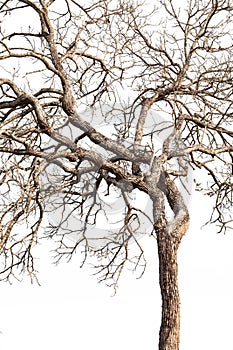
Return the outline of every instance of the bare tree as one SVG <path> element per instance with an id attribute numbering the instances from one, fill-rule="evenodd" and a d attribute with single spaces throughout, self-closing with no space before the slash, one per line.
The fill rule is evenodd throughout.
<path id="1" fill-rule="evenodd" d="M 1 274 L 3 281 L 24 272 L 36 279 L 33 251 L 39 240 L 45 237 L 54 239 L 57 243 L 57 258 L 70 257 L 79 249 L 84 253 L 84 261 L 93 254 L 96 258 L 96 267 L 101 279 L 115 286 L 124 267 L 130 264 L 144 272 L 145 263 L 140 237 L 147 233 L 157 240 L 162 301 L 162 317 L 159 345 L 160 350 L 179 350 L 180 304 L 178 287 L 177 249 L 189 225 L 189 212 L 184 199 L 185 183 L 189 171 L 201 171 L 205 182 L 196 184 L 198 190 L 204 190 L 213 200 L 213 213 L 209 221 L 219 225 L 220 233 L 232 229 L 233 103 L 233 46 L 231 20 L 233 5 L 231 0 L 189 0 L 182 9 L 173 1 L 159 0 L 154 8 L 138 1 L 112 0 L 91 1 L 67 0 L 7 0 L 1 2 L 0 79 L 1 92 L 0 96 L 1 208 L 1 244 Z M 102 196 L 113 196 L 113 190 L 121 200 L 123 210 L 117 228 L 108 234 L 98 237 L 98 222 L 109 219 Z M 131 196 L 143 192 L 152 206 L 143 210 L 132 201 Z M 113 125 L 114 131 L 106 135 L 97 127 L 101 124 Z M 75 228 L 73 217 L 80 222 Z M 87 109 L 81 113 L 82 106 Z"/>

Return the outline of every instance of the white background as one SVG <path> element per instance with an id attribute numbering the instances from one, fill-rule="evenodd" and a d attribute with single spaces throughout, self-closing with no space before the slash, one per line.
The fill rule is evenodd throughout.
<path id="1" fill-rule="evenodd" d="M 40 271 L 39 278 L 41 283 L 40 287 L 35 284 L 31 285 L 29 281 L 15 282 L 11 285 L 1 282 L 0 289 L 1 293 L 0 326 L 0 350 L 39 350 L 88 349 L 107 350 L 129 349 L 136 350 L 144 349 L 149 350 L 158 349 L 158 338 L 161 314 L 161 301 L 158 280 L 158 265 L 156 241 L 146 238 L 148 266 L 143 277 L 138 281 L 132 272 L 124 272 L 116 296 L 112 297 L 113 291 L 102 284 L 98 284 L 95 277 L 91 276 L 92 270 L 87 266 L 80 270 L 78 262 L 74 260 L 68 264 L 62 263 L 57 267 L 52 265 L 49 253 L 50 247 L 41 247 Z M 181 343 L 180 350 L 233 350 L 232 328 L 233 308 L 233 234 L 217 235 L 214 226 L 200 229 L 206 220 L 211 208 L 208 199 L 198 193 L 194 193 L 190 207 L 191 221 L 190 229 L 182 241 L 179 251 L 179 278 L 181 302 Z"/>
<path id="2" fill-rule="evenodd" d="M 76 260 L 68 264 L 64 263 L 57 267 L 51 264 L 47 248 L 42 248 L 43 257 L 40 261 L 41 268 L 39 276 L 42 286 L 31 285 L 29 281 L 25 281 L 11 285 L 1 283 L 0 342 L 0 350 L 10 350 L 21 349 L 25 350 L 58 349 L 80 349 L 84 350 L 95 349 L 107 350 L 130 349 L 137 350 L 145 349 L 150 350 L 158 348 L 158 337 L 161 313 L 161 302 L 158 281 L 158 266 L 156 241 L 145 237 L 147 247 L 148 267 L 144 276 L 139 281 L 129 270 L 123 275 L 116 296 L 112 296 L 113 291 L 103 284 L 98 284 L 92 270 L 87 266 L 81 270 Z M 194 193 L 190 208 L 190 212 L 192 217 L 190 229 L 182 241 L 179 251 L 179 271 L 181 303 L 181 343 L 180 350 L 221 350 L 233 350 L 232 334 L 233 296 L 233 235 L 217 235 L 212 227 L 206 227 L 201 230 L 200 226 L 205 222 L 206 216 L 210 210 L 209 199 L 198 193 Z"/>

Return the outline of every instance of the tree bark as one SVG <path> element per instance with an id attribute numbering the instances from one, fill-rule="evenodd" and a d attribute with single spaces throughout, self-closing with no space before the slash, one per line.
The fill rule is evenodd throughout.
<path id="1" fill-rule="evenodd" d="M 172 242 L 171 237 L 167 237 L 167 230 L 164 230 L 157 235 L 157 239 L 159 260 L 159 275 L 161 292 L 162 300 L 162 316 L 159 339 L 159 350 L 179 350 L 180 334 L 180 301 L 178 287 L 178 274 L 177 253 L 177 249 L 176 245 Z"/>
<path id="2" fill-rule="evenodd" d="M 153 199 L 153 206 L 154 226 L 157 238 L 158 253 L 159 259 L 159 278 L 162 301 L 162 317 L 159 338 L 159 350 L 179 350 L 180 336 L 180 302 L 178 286 L 178 273 L 177 252 L 180 243 L 189 226 L 189 214 L 181 194 L 174 181 L 172 181 L 167 175 L 163 180 L 163 187 L 160 183 L 160 189 L 155 190 L 156 195 Z M 174 214 L 173 220 L 172 218 L 169 222 L 166 217 L 165 196 Z"/>

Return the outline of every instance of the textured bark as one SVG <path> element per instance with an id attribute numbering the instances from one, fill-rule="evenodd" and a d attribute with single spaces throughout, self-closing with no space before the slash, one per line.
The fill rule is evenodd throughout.
<path id="1" fill-rule="evenodd" d="M 171 240 L 167 235 L 166 231 L 162 231 L 158 236 L 158 244 L 159 266 L 160 286 L 161 290 L 162 302 L 162 317 L 160 331 L 159 346 L 159 350 L 179 350 L 180 332 L 180 303 L 178 287 L 178 276 L 177 253 L 177 249 Z"/>
<path id="2" fill-rule="evenodd" d="M 180 192 L 174 182 L 167 175 L 161 180 L 160 189 L 156 190 L 156 195 L 154 198 L 154 215 L 155 229 L 157 236 L 157 241 L 159 261 L 159 278 L 162 301 L 162 317 L 159 338 L 159 350 L 179 350 L 180 336 L 180 302 L 178 286 L 178 273 L 177 252 L 180 243 L 189 226 L 189 214 Z M 166 217 L 165 201 L 164 194 L 172 210 L 173 210 L 174 216 L 173 220 L 168 221 Z"/>

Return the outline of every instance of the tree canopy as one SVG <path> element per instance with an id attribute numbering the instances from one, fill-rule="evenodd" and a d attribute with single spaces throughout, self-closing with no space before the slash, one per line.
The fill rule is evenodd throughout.
<path id="1" fill-rule="evenodd" d="M 101 207 L 101 201 L 98 197 L 98 188 L 101 182 L 120 188 L 126 206 L 124 234 L 130 235 L 130 218 L 138 215 L 137 210 L 133 211 L 126 198 L 127 187 L 150 193 L 149 184 L 141 179 L 149 170 L 154 154 L 159 161 L 158 171 L 169 175 L 172 179 L 187 175 L 187 163 L 194 169 L 201 169 L 210 176 L 208 183 L 197 183 L 198 189 L 205 189 L 215 200 L 212 222 L 219 222 L 220 231 L 230 228 L 232 197 L 232 38 L 230 29 L 232 8 L 229 1 L 189 1 L 186 7 L 179 7 L 174 1 L 158 3 L 156 8 L 138 2 L 112 1 L 90 2 L 89 6 L 76 1 L 5 1 L 1 6 L 1 143 L 1 202 L 2 248 L 6 258 L 5 270 L 11 272 L 12 266 L 22 264 L 33 272 L 31 250 L 38 238 L 38 232 L 44 213 L 46 201 L 52 191 L 65 193 L 63 205 L 74 203 L 80 213 L 85 202 L 91 196 L 90 212 L 84 211 L 87 225 L 96 216 Z M 174 153 L 171 146 L 172 131 L 166 141 L 169 151 L 154 148 L 153 137 L 167 127 L 174 127 L 176 139 L 179 132 L 182 143 Z M 61 185 L 41 191 L 39 176 L 52 164 L 59 168 Z M 115 134 L 108 137 L 99 132 L 95 121 L 93 128 L 94 114 L 98 112 L 98 123 L 111 123 L 115 128 Z M 16 226 L 30 217 L 29 231 L 26 236 L 16 233 Z M 95 150 L 79 146 L 85 137 L 98 146 Z M 93 107 L 88 117 L 78 111 L 82 106 Z M 170 161 L 179 158 L 179 169 L 173 169 Z M 159 115 L 168 122 L 166 126 L 154 118 Z M 48 137 L 56 142 L 48 144 Z M 145 129 L 146 118 L 151 118 Z M 178 132 L 177 121 L 182 125 Z M 108 152 L 101 153 L 100 147 Z M 151 110 L 154 117 L 148 116 Z M 132 163 L 135 169 L 129 170 Z"/>
<path id="2" fill-rule="evenodd" d="M 57 241 L 57 258 L 70 257 L 80 248 L 84 253 L 84 260 L 93 253 L 97 258 L 100 278 L 116 284 L 124 266 L 129 263 L 143 269 L 145 263 L 139 237 L 146 233 L 157 239 L 160 259 L 160 276 L 169 274 L 165 264 L 177 250 L 180 242 L 188 227 L 190 215 L 185 195 L 190 189 L 192 178 L 197 190 L 205 191 L 213 200 L 213 212 L 209 221 L 216 224 L 221 233 L 232 229 L 233 105 L 233 42 L 231 24 L 233 6 L 231 0 L 189 0 L 183 6 L 174 1 L 161 0 L 152 5 L 143 1 L 107 0 L 95 1 L 57 0 L 10 0 L 0 4 L 1 27 L 0 38 L 0 124 L 0 150 L 1 162 L 0 191 L 1 273 L 2 279 L 8 279 L 11 275 L 26 271 L 33 278 L 35 272 L 33 249 L 41 238 L 48 237 Z M 119 198 L 121 211 L 111 216 L 105 199 L 112 196 Z M 145 198 L 152 205 L 142 208 L 132 197 Z M 103 233 L 98 225 L 101 220 L 107 227 Z M 131 241 L 138 250 L 131 253 Z M 201 174 L 195 184 L 196 171 Z M 160 280 L 161 285 L 171 282 Z"/>

